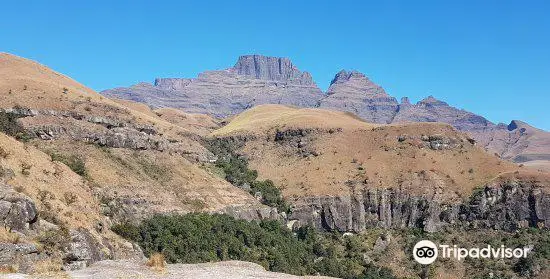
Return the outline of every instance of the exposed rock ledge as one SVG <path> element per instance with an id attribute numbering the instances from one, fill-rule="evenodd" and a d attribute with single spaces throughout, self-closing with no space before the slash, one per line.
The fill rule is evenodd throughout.
<path id="1" fill-rule="evenodd" d="M 11 187 L 0 182 L 0 226 L 22 236 L 35 236 L 49 231 L 61 236 L 56 240 L 64 243 L 57 243 L 61 248 L 61 256 L 63 260 L 63 269 L 68 270 L 82 268 L 94 262 L 107 259 L 132 258 L 143 258 L 140 248 L 128 242 L 120 243 L 113 243 L 99 234 L 94 235 L 88 230 L 83 228 L 75 229 L 69 229 L 66 236 L 59 227 L 40 218 L 37 208 L 33 200 L 25 195 L 14 191 Z M 33 273 L 36 261 L 47 259 L 50 255 L 36 243 L 13 243 L 0 241 L 0 270 L 15 264 L 20 272 Z"/>
<path id="2" fill-rule="evenodd" d="M 253 263 L 237 261 L 231 261 L 214 263 L 192 264 L 169 264 L 164 272 L 156 272 L 147 267 L 144 262 L 136 261 L 115 261 L 107 260 L 98 262 L 87 268 L 80 270 L 67 272 L 63 278 L 97 279 L 118 278 L 152 278 L 174 279 L 178 278 L 209 279 L 215 278 L 236 279 L 257 279 L 261 278 L 280 279 L 314 279 L 329 279 L 329 277 L 306 276 L 302 277 L 282 273 L 268 272 L 261 266 Z M 14 279 L 17 278 L 36 278 L 21 274 L 6 274 L 4 278 Z"/>
<path id="3" fill-rule="evenodd" d="M 412 196 L 398 189 L 366 189 L 352 196 L 334 197 L 304 197 L 297 200 L 289 219 L 296 220 L 292 225 L 297 226 L 309 224 L 319 229 L 328 230 L 336 230 L 342 232 L 357 232 L 376 227 L 387 228 L 420 228 L 429 232 L 435 232 L 446 226 L 456 226 L 476 228 L 489 228 L 510 231 L 520 228 L 531 227 L 550 228 L 550 195 L 532 182 L 510 181 L 494 185 L 488 185 L 474 193 L 467 202 L 456 204 L 444 204 L 430 198 Z"/>

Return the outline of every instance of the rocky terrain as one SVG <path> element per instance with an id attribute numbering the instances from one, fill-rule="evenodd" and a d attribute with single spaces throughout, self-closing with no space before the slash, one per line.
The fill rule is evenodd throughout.
<path id="1" fill-rule="evenodd" d="M 183 278 L 194 279 L 209 279 L 214 278 L 237 279 L 253 279 L 257 278 L 284 279 L 330 279 L 330 277 L 318 276 L 296 276 L 280 273 L 269 272 L 259 265 L 247 262 L 233 261 L 213 263 L 193 264 L 169 264 L 165 270 L 155 271 L 146 266 L 144 262 L 136 261 L 112 261 L 108 260 L 95 263 L 89 268 L 73 271 L 46 274 L 45 277 L 50 278 L 60 277 L 65 278 L 98 279 L 121 278 L 152 279 L 156 278 L 177 279 Z M 10 279 L 29 278 L 36 278 L 33 276 L 27 276 L 23 274 L 10 274 L 0 278 Z"/>
<path id="2" fill-rule="evenodd" d="M 276 211 L 261 204 L 254 197 L 201 167 L 201 163 L 211 161 L 214 157 L 200 142 L 201 135 L 218 126 L 214 120 L 207 122 L 208 116 L 175 113 L 171 111 L 152 112 L 147 106 L 125 102 L 114 102 L 69 78 L 37 63 L 8 54 L 0 54 L 0 111 L 3 131 L 10 136 L 0 132 L 0 187 L 0 221 L 2 229 L 0 267 L 32 273 L 38 262 L 45 262 L 47 266 L 69 269 L 80 268 L 99 260 L 142 257 L 140 249 L 111 232 L 109 227 L 116 222 L 137 222 L 156 213 L 225 212 L 244 219 L 278 218 Z"/>
<path id="3" fill-rule="evenodd" d="M 413 105 L 408 103 L 408 100 L 404 100 L 393 120 L 394 123 L 415 122 L 438 122 L 449 123 L 459 130 L 469 133 L 478 143 L 482 147 L 489 152 L 498 154 L 502 158 L 516 162 L 521 163 L 534 160 L 541 160 L 548 161 L 550 153 L 550 133 L 533 127 L 521 121 L 515 120 L 511 121 L 509 125 L 501 124 L 494 124 L 481 116 L 462 110 L 457 109 L 442 101 L 436 99 L 431 96 Z"/>
<path id="4" fill-rule="evenodd" d="M 280 186 L 285 197 L 291 201 L 294 207 L 289 218 L 297 226 L 309 224 L 321 229 L 348 232 L 359 232 L 369 228 L 419 228 L 432 232 L 438 231 L 444 226 L 453 225 L 512 230 L 527 226 L 548 227 L 550 215 L 550 199 L 547 175 L 521 168 L 484 151 L 475 145 L 475 141 L 445 124 L 427 123 L 380 125 L 365 123 L 348 114 L 314 109 L 301 109 L 270 105 L 257 107 L 235 117 L 229 124 L 214 132 L 213 136 L 232 142 L 250 161 L 252 168 L 258 170 L 260 177 L 270 179 Z"/>
<path id="5" fill-rule="evenodd" d="M 236 114 L 255 105 L 264 104 L 281 104 L 305 107 L 316 107 L 351 112 L 369 122 L 378 123 L 439 122 L 450 124 L 461 131 L 468 132 L 482 146 L 491 153 L 496 153 L 503 158 L 521 163 L 536 161 L 528 164 L 540 169 L 547 169 L 550 156 L 550 133 L 537 129 L 517 120 L 512 121 L 509 125 L 492 123 L 483 117 L 467 111 L 455 108 L 431 96 L 424 99 L 412 105 L 406 97 L 399 102 L 393 97 L 387 94 L 384 89 L 359 72 L 342 70 L 335 75 L 326 93 L 321 92 L 307 72 L 301 72 L 286 58 L 269 57 L 257 55 L 241 56 L 235 66 L 223 71 L 210 71 L 202 73 L 196 79 L 156 78 L 154 85 L 141 83 L 128 88 L 116 88 L 100 92 L 105 96 L 132 100 L 145 103 L 155 108 L 171 106 L 195 113 L 203 113 L 219 117 L 224 117 Z"/>

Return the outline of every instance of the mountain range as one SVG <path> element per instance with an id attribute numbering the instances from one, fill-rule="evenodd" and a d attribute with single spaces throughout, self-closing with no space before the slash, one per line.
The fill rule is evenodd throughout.
<path id="1" fill-rule="evenodd" d="M 400 103 L 358 71 L 339 71 L 326 93 L 318 88 L 308 73 L 301 71 L 287 59 L 258 56 L 242 56 L 233 68 L 202 73 L 195 79 L 158 78 L 154 83 L 97 92 L 39 63 L 0 52 L 0 272 L 41 273 L 65 271 L 65 275 L 76 278 L 103 278 L 133 270 L 147 276 L 151 273 L 143 259 L 162 252 L 170 263 L 211 261 L 244 260 L 261 264 L 265 269 L 301 275 L 320 274 L 344 278 L 372 278 L 364 272 L 380 273 L 384 267 L 385 278 L 487 278 L 490 272 L 507 279 L 526 270 L 535 278 L 549 278 L 550 173 L 543 170 L 547 165 L 548 133 L 516 120 L 507 125 L 494 124 L 477 115 L 457 109 L 430 96 L 414 105 L 404 99 Z M 442 261 L 423 269 L 411 259 L 411 248 L 417 238 L 431 236 L 469 246 L 498 239 L 513 246 L 535 245 L 534 260 L 528 264 L 518 261 L 481 265 L 467 261 Z M 208 265 L 209 269 L 225 269 L 239 279 L 239 271 L 286 279 L 239 262 L 218 265 Z M 211 273 L 202 266 L 171 265 L 161 275 L 178 275 L 199 269 L 200 276 Z M 306 254 L 294 258 L 296 248 Z M 304 265 L 315 269 L 301 272 Z M 182 258 L 199 254 L 201 258 Z"/>
<path id="2" fill-rule="evenodd" d="M 208 114 L 220 118 L 228 117 L 260 104 L 280 104 L 300 107 L 319 108 L 351 112 L 368 122 L 385 124 L 411 122 L 440 122 L 450 124 L 459 130 L 467 133 L 488 151 L 508 160 L 547 169 L 550 165 L 550 133 L 518 120 L 512 120 L 508 125 L 500 123 L 496 124 L 479 115 L 452 106 L 431 96 L 413 104 L 405 97 L 399 102 L 382 88 L 360 72 L 342 70 L 335 75 L 327 91 L 323 92 L 316 84 L 309 73 L 298 69 L 288 58 L 270 57 L 259 55 L 246 55 L 239 57 L 234 66 L 225 70 L 207 71 L 199 74 L 197 78 L 156 78 L 153 84 L 143 82 L 129 87 L 109 89 L 99 92 L 105 96 L 142 102 L 154 108 L 170 107 L 182 109 L 187 112 Z"/>

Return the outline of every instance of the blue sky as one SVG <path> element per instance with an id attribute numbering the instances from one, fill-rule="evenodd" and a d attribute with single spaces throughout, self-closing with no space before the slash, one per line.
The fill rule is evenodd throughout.
<path id="1" fill-rule="evenodd" d="M 97 90 L 129 85 L 142 81 L 151 81 L 156 77 L 192 77 L 205 70 L 231 67 L 239 55 L 252 53 L 289 57 L 300 69 L 309 71 L 320 87 L 326 89 L 334 74 L 341 69 L 355 69 L 363 72 L 397 98 L 409 96 L 414 103 L 430 94 L 453 105 L 482 115 L 494 122 L 508 122 L 513 119 L 520 119 L 550 131 L 550 27 L 550 5 L 542 1 L 410 1 L 276 1 L 266 4 L 261 1 L 85 1 L 55 1 L 11 1 L 3 4 L 0 19 L 0 50 L 39 61 Z"/>

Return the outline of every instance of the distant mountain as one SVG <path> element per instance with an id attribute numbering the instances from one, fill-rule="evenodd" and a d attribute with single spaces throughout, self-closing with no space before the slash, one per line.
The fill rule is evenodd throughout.
<path id="1" fill-rule="evenodd" d="M 408 100 L 404 100 L 400 106 L 393 120 L 393 123 L 412 122 L 441 122 L 450 124 L 459 130 L 467 132 L 486 150 L 508 160 L 521 163 L 533 160 L 550 160 L 550 133 L 533 127 L 521 121 L 513 120 L 509 125 L 501 124 L 494 124 L 483 117 L 470 112 L 453 107 L 442 101 L 438 100 L 432 96 L 430 96 L 413 105 L 408 103 Z"/>
<path id="2" fill-rule="evenodd" d="M 321 100 L 320 107 L 323 108 L 347 111 L 356 114 L 367 121 L 377 123 L 390 123 L 398 109 L 399 104 L 395 98 L 387 94 L 384 89 L 371 81 L 363 74 L 356 71 L 348 72 L 342 69 L 333 79 L 327 92 L 327 96 Z"/>
<path id="3" fill-rule="evenodd" d="M 196 78 L 156 78 L 154 84 L 140 83 L 127 88 L 116 88 L 100 92 L 105 96 L 132 100 L 145 103 L 154 108 L 175 107 L 190 113 L 204 113 L 218 117 L 227 117 L 241 112 L 251 107 L 262 104 L 280 104 L 304 107 L 317 107 L 354 113 L 368 122 L 378 123 L 437 122 L 447 123 L 459 130 L 470 134 L 486 150 L 503 158 L 517 162 L 540 161 L 550 161 L 550 133 L 533 127 L 523 122 L 514 119 L 509 125 L 493 123 L 481 116 L 449 105 L 445 102 L 430 96 L 413 105 L 406 97 L 399 102 L 361 72 L 341 70 L 335 76 L 325 94 L 319 89 L 308 72 L 302 72 L 287 58 L 271 57 L 256 55 L 240 56 L 234 67 L 224 70 L 203 72 Z"/>
<path id="4" fill-rule="evenodd" d="M 300 71 L 289 59 L 256 55 L 246 55 L 240 57 L 234 67 L 223 70 L 202 72 L 197 78 L 157 78 L 153 84 L 147 83 L 139 83 L 127 88 L 115 88 L 101 92 L 104 96 L 126 99 L 146 103 L 154 108 L 170 107 L 182 109 L 190 113 L 205 113 L 219 117 L 224 117 L 232 115 L 259 104 L 282 104 L 309 107 L 317 106 L 320 99 L 324 96 L 322 92 L 313 81 L 309 73 Z"/>

